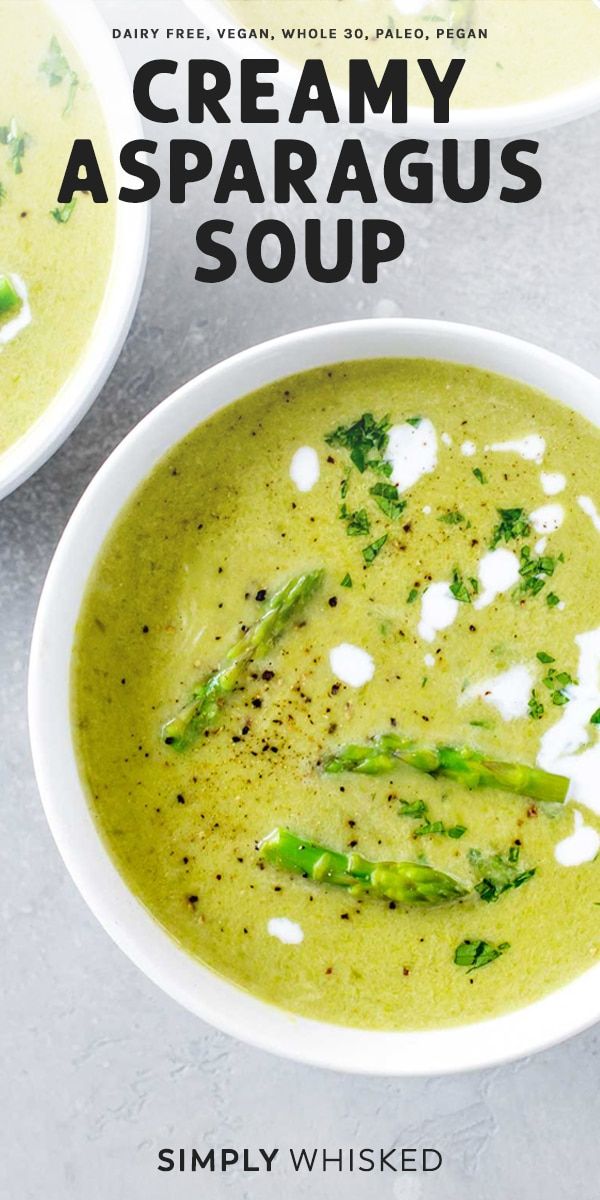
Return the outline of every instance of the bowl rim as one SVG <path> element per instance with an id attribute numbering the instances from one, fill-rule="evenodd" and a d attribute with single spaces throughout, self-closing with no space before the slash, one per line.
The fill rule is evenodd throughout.
<path id="1" fill-rule="evenodd" d="M 390 133 L 425 135 L 437 140 L 452 136 L 466 141 L 477 137 L 493 139 L 534 132 L 564 124 L 590 114 L 600 108 L 600 74 L 597 79 L 590 80 L 534 100 L 509 105 L 478 108 L 456 108 L 451 111 L 450 121 L 444 125 L 435 124 L 428 109 L 418 106 L 409 106 L 407 122 L 403 125 L 394 125 L 386 114 L 371 114 L 368 125 Z M 279 76 L 285 87 L 293 91 L 297 85 L 299 73 L 298 66 L 274 52 L 265 43 L 236 38 L 219 44 L 237 58 L 273 58 L 279 61 Z M 226 8 L 225 0 L 184 0 L 188 7 L 214 29 L 227 16 L 232 27 L 241 28 L 240 24 Z M 332 84 L 332 90 L 339 113 L 347 112 L 347 90 L 338 84 Z M 455 57 L 463 57 L 458 51 Z"/>
<path id="2" fill-rule="evenodd" d="M 15 442 L 0 455 L 0 499 L 11 493 L 43 465 L 67 438 L 89 409 L 115 364 L 134 316 L 143 280 L 148 248 L 150 215 L 148 205 L 123 205 L 116 200 L 114 243 L 104 294 L 90 334 L 72 371 L 42 412 Z M 123 61 L 113 45 L 106 25 L 93 0 L 46 0 L 50 8 L 77 51 L 92 82 L 105 124 L 113 162 L 118 165 L 122 143 L 143 136 L 142 123 L 131 99 L 131 83 Z M 116 166 L 116 187 L 120 178 L 120 169 Z"/>
<path id="3" fill-rule="evenodd" d="M 102 543 L 125 501 L 172 445 L 214 411 L 260 386 L 295 372 L 334 362 L 382 357 L 426 357 L 481 367 L 539 387 L 600 425 L 600 379 L 548 350 L 511 336 L 475 326 L 422 319 L 389 318 L 342 322 L 295 331 L 244 350 L 199 374 L 153 409 L 114 450 L 85 490 L 59 542 L 44 585 L 34 627 L 29 670 L 29 726 L 35 774 L 47 819 L 63 860 L 81 894 L 109 935 L 155 984 L 209 1024 L 252 1045 L 304 1063 L 358 1074 L 428 1076 L 493 1066 L 551 1046 L 595 1023 L 600 1017 L 600 963 L 534 1003 L 488 1020 L 427 1031 L 372 1031 L 341 1026 L 297 1016 L 259 999 L 218 975 L 179 947 L 130 891 L 117 870 L 94 821 L 75 758 L 70 713 L 70 671 L 73 637 L 84 589 Z"/>

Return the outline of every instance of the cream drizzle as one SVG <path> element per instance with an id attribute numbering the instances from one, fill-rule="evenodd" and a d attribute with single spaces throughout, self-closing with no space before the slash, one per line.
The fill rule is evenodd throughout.
<path id="1" fill-rule="evenodd" d="M 563 474 L 558 472 L 554 473 L 546 472 L 540 472 L 540 482 L 543 490 L 546 495 L 550 496 L 558 494 L 563 491 L 566 485 L 566 478 Z"/>
<path id="2" fill-rule="evenodd" d="M 353 687 L 358 688 L 363 686 L 372 679 L 375 671 L 374 660 L 368 652 L 361 648 L 350 643 L 341 643 L 330 651 L 329 657 L 331 669 L 334 675 L 343 682 Z"/>
<path id="3" fill-rule="evenodd" d="M 451 593 L 449 582 L 442 581 L 431 584 L 423 594 L 421 602 L 421 618 L 418 625 L 418 634 L 424 640 L 430 642 L 434 641 L 436 633 L 451 626 L 458 615 L 459 603 Z"/>
<path id="4" fill-rule="evenodd" d="M 485 554 L 479 563 L 478 574 L 482 590 L 473 603 L 474 608 L 479 609 L 486 607 L 495 600 L 497 596 L 505 592 L 519 581 L 519 561 L 514 553 L 503 546 Z"/>
<path id="5" fill-rule="evenodd" d="M 437 438 L 435 428 L 429 419 L 423 417 L 415 427 L 408 422 L 390 427 L 384 459 L 392 464 L 391 480 L 401 493 L 411 487 L 426 474 L 431 473 L 437 465 Z"/>
<path id="6" fill-rule="evenodd" d="M 303 942 L 304 934 L 300 925 L 285 917 L 275 917 L 270 919 L 267 924 L 268 933 L 284 944 L 291 945 L 297 945 Z"/>
<path id="7" fill-rule="evenodd" d="M 480 699 L 496 708 L 503 720 L 509 721 L 526 716 L 528 711 L 528 703 L 534 681 L 533 672 L 526 665 L 516 665 L 502 673 L 484 680 L 471 686 L 462 698 L 462 702 Z"/>
<path id="8" fill-rule="evenodd" d="M 600 533 L 600 515 L 594 502 L 591 497 L 582 495 L 577 497 L 577 502 L 584 513 L 590 517 L 595 528 Z"/>
<path id="9" fill-rule="evenodd" d="M 290 477 L 300 492 L 305 493 L 310 491 L 318 481 L 320 476 L 320 467 L 318 453 L 313 447 L 304 446 L 295 451 L 291 461 L 289 471 Z"/>
<path id="10" fill-rule="evenodd" d="M 594 860 L 600 849 L 600 834 L 591 826 L 585 825 L 583 816 L 579 810 L 574 809 L 574 832 L 554 846 L 554 855 L 557 862 L 564 867 L 575 867 Z"/>
<path id="11" fill-rule="evenodd" d="M 544 457 L 546 446 L 545 440 L 540 434 L 530 434 L 520 439 L 486 445 L 484 450 L 496 452 L 514 452 L 526 461 L 532 461 L 541 466 Z"/>
<path id="12" fill-rule="evenodd" d="M 529 514 L 529 519 L 535 531 L 539 534 L 546 535 L 556 531 L 562 526 L 565 516 L 565 512 L 563 506 L 558 503 L 552 503 L 540 507 Z"/>
<path id="13" fill-rule="evenodd" d="M 565 688 L 569 701 L 561 710 L 561 717 L 544 734 L 541 740 L 537 761 L 543 769 L 567 776 L 570 780 L 569 799 L 582 804 L 600 815 L 600 727 L 590 725 L 590 718 L 600 706 L 600 628 L 579 634 L 575 639 L 579 649 L 578 682 Z"/>

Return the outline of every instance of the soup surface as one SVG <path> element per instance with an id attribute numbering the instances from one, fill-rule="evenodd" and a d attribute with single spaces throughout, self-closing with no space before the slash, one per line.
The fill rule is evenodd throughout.
<path id="1" fill-rule="evenodd" d="M 91 137 L 108 186 L 111 176 L 107 138 L 98 102 L 66 34 L 47 7 L 36 0 L 0 0 L 2 35 L 0 42 L 0 71 L 4 84 L 0 112 L 0 276 L 10 284 L 5 308 L 0 294 L 0 453 L 19 438 L 42 413 L 71 374 L 92 332 L 105 290 L 113 248 L 115 212 L 110 205 L 94 205 L 88 195 L 78 193 L 73 205 L 58 205 L 56 198 L 75 138 Z"/>
<path id="2" fill-rule="evenodd" d="M 288 1010 L 341 1023 L 374 1028 L 425 1028 L 485 1018 L 537 998 L 591 966 L 600 954 L 600 722 L 599 430 L 539 392 L 499 376 L 440 362 L 389 359 L 344 363 L 290 377 L 230 405 L 193 431 L 162 459 L 125 507 L 100 553 L 81 611 L 73 657 L 73 718 L 82 774 L 101 833 L 128 885 L 183 948 L 241 986 Z M 430 776 L 398 760 L 375 775 L 324 770 L 328 755 L 386 732 L 411 737 L 418 747 L 458 746 L 571 779 L 570 802 L 546 804 L 545 772 L 539 799 L 490 787 L 469 790 L 454 778 Z M 469 893 L 463 901 L 430 906 L 306 877 L 268 861 L 256 845 L 276 827 L 350 856 L 429 865 L 461 881 Z M 315 568 L 325 575 L 273 642 L 263 641 L 221 694 L 216 718 L 178 747 L 168 735 L 193 690 L 267 611 L 280 584 Z"/>
<path id="3" fill-rule="evenodd" d="M 380 72 L 390 57 L 406 58 L 409 63 L 409 100 L 412 105 L 431 108 L 431 97 L 417 67 L 417 58 L 431 57 L 442 75 L 452 57 L 466 58 L 466 64 L 453 95 L 452 108 L 487 108 L 537 100 L 598 78 L 600 55 L 600 7 L 595 0 L 368 0 L 322 0 L 317 6 L 310 0 L 228 0 L 226 6 L 247 29 L 266 30 L 266 39 L 279 55 L 299 63 L 310 57 L 323 57 L 333 83 L 347 85 L 347 65 L 350 58 L 367 57 Z M 283 32 L 304 28 L 317 31 L 309 38 Z"/>

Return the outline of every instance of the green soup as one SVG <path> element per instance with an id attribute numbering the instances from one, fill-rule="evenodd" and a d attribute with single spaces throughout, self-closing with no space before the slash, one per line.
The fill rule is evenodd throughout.
<path id="1" fill-rule="evenodd" d="M 290 377 L 228 406 L 182 440 L 156 467 L 123 510 L 98 557 L 80 615 L 73 657 L 72 705 L 80 767 L 96 820 L 118 868 L 134 893 L 183 948 L 232 981 L 279 1006 L 315 1018 L 370 1028 L 427 1028 L 481 1019 L 532 1001 L 593 965 L 600 949 L 600 773 L 598 754 L 600 623 L 598 484 L 600 433 L 583 418 L 532 389 L 480 370 L 437 362 L 391 359 L 344 363 Z M 570 804 L 550 802 L 492 787 L 468 788 L 451 776 L 423 774 L 401 760 L 373 775 L 324 770 L 329 755 L 383 733 L 409 737 L 419 749 L 449 746 L 571 778 Z M 275 826 L 349 856 L 431 866 L 465 885 L 465 899 L 439 905 L 397 901 L 374 888 L 334 886 L 323 862 L 313 878 L 279 867 L 256 848 Z M 281 584 L 316 567 L 324 570 L 323 580 L 272 643 L 257 645 L 221 695 L 208 727 L 179 749 L 164 731 L 239 638 L 250 638 Z"/>
<path id="2" fill-rule="evenodd" d="M 114 242 L 114 215 L 110 205 L 94 205 L 90 196 L 79 193 L 73 205 L 58 205 L 56 198 L 74 140 L 81 137 L 92 138 L 106 180 L 111 179 L 107 137 L 98 101 L 67 36 L 45 5 L 33 0 L 0 0 L 1 21 L 0 64 L 4 98 L 0 103 L 0 379 L 0 453 L 22 436 L 52 401 L 75 368 L 94 327 L 106 286 Z"/>
<path id="3" fill-rule="evenodd" d="M 442 76 L 452 58 L 467 59 L 453 96 L 451 109 L 495 107 L 535 101 L 598 79 L 600 55 L 600 8 L 594 0 L 384 0 L 323 0 L 297 0 L 283 5 L 280 0 L 228 0 L 226 5 L 245 28 L 263 32 L 263 40 L 281 56 L 302 64 L 307 57 L 324 59 L 332 82 L 347 86 L 349 59 L 368 58 L 380 74 L 390 57 L 405 58 L 409 64 L 409 102 L 431 110 L 431 96 L 418 68 L 418 58 L 431 58 Z M 310 36 L 295 36 L 297 29 L 312 31 Z"/>

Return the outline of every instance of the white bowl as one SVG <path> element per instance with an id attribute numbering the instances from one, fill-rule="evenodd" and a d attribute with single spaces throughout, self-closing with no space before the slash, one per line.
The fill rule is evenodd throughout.
<path id="1" fill-rule="evenodd" d="M 429 108 L 410 106 L 406 126 L 394 125 L 386 114 L 369 114 L 368 124 L 402 136 L 404 132 L 436 139 L 454 137 L 466 140 L 478 137 L 501 138 L 539 130 L 565 123 L 600 109 L 600 70 L 598 78 L 536 100 L 509 105 L 478 108 L 451 108 L 450 122 L 444 125 L 434 123 Z M 234 38 L 218 43 L 222 54 L 223 49 L 239 58 L 277 58 L 280 63 L 278 77 L 284 87 L 291 91 L 296 89 L 300 74 L 298 65 L 271 50 L 268 44 L 257 40 Z M 190 9 L 211 30 L 221 27 L 240 28 L 224 0 L 185 0 Z M 339 113 L 347 113 L 348 101 L 347 90 L 337 85 L 331 85 Z M 402 51 L 390 49 L 390 57 L 402 57 Z M 456 57 L 462 57 L 461 43 L 456 43 Z M 307 56 L 315 53 L 308 41 Z M 319 24 L 319 16 L 316 10 L 315 25 Z"/>
<path id="2" fill-rule="evenodd" d="M 146 260 L 149 225 L 148 205 L 117 204 L 115 239 L 110 271 L 102 303 L 91 334 L 73 371 L 43 412 L 18 440 L 0 456 L 0 499 L 15 489 L 47 460 L 66 439 L 91 405 L 115 363 L 131 323 L 141 287 Z M 82 60 L 97 96 L 107 128 L 113 161 L 118 164 L 120 149 L 125 142 L 143 136 L 142 126 L 133 103 L 130 80 L 120 57 L 114 48 L 107 28 L 92 0 L 49 0 L 50 5 Z"/>
<path id="3" fill-rule="evenodd" d="M 409 1032 L 370 1032 L 297 1017 L 260 1000 L 217 975 L 179 948 L 128 889 L 113 863 L 94 822 L 75 759 L 70 713 L 70 668 L 74 631 L 87 580 L 103 541 L 132 492 L 171 446 L 210 414 L 243 395 L 291 373 L 343 360 L 390 356 L 415 356 L 464 363 L 501 373 L 541 389 L 600 424 L 600 381 L 558 356 L 523 341 L 475 327 L 425 320 L 367 320 L 319 327 L 287 335 L 242 352 L 198 376 L 157 407 L 126 437 L 94 478 L 75 511 L 60 542 L 46 579 L 35 626 L 30 662 L 29 717 L 36 776 L 49 823 L 64 861 L 87 903 L 114 940 L 149 977 L 183 1005 L 213 1025 L 252 1044 L 303 1062 L 355 1072 L 395 1075 L 436 1074 L 496 1064 L 551 1045 L 587 1027 L 600 1018 L 600 964 L 537 1003 L 495 1019 L 437 1031 Z"/>

